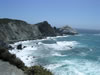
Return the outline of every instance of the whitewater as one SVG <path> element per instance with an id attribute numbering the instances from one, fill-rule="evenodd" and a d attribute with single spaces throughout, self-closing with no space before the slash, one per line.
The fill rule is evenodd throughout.
<path id="1" fill-rule="evenodd" d="M 100 34 L 80 34 L 78 35 L 71 36 L 71 35 L 64 36 L 50 37 L 44 38 L 46 39 L 36 40 L 30 40 L 17 42 L 13 44 L 11 44 L 14 48 L 13 50 L 9 50 L 10 53 L 14 54 L 24 62 L 26 66 L 31 67 L 29 66 L 37 65 L 41 65 L 46 68 L 53 72 L 54 74 L 55 75 L 100 75 Z M 23 48 L 22 50 L 17 50 L 16 48 L 18 44 L 22 44 Z"/>

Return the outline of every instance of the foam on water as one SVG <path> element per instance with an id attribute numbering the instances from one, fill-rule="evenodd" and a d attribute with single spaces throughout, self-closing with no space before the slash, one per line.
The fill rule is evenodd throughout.
<path id="1" fill-rule="evenodd" d="M 16 54 L 16 56 L 22 60 L 25 64 L 26 66 L 30 66 L 35 65 L 35 60 L 36 60 L 35 56 L 31 56 L 33 51 L 37 50 L 34 48 L 29 47 L 22 50 L 13 49 L 15 50 L 9 50 L 10 53 L 15 54 Z"/>
<path id="2" fill-rule="evenodd" d="M 99 34 L 93 34 L 96 36 L 100 36 L 100 32 Z"/>
<path id="3" fill-rule="evenodd" d="M 51 54 L 53 55 L 51 56 L 63 56 L 61 57 L 66 56 L 68 55 L 63 55 L 59 53 L 55 52 Z"/>
<path id="4" fill-rule="evenodd" d="M 55 50 L 69 50 L 76 46 L 78 44 L 80 44 L 78 42 L 74 41 L 59 41 L 53 44 L 43 44 L 46 46 Z"/>
<path id="5" fill-rule="evenodd" d="M 62 36 L 50 37 L 45 38 L 47 39 L 53 39 L 65 37 L 69 37 L 71 35 L 64 35 L 66 36 Z"/>
<path id="6" fill-rule="evenodd" d="M 43 57 L 45 57 L 43 51 L 49 50 L 49 53 L 51 48 L 52 50 L 50 55 L 53 56 L 65 56 L 67 55 L 63 55 L 59 53 L 55 52 L 55 50 L 59 50 L 57 51 L 62 50 L 69 50 L 75 47 L 78 43 L 75 41 L 56 41 L 58 42 L 51 44 L 46 44 L 41 42 L 43 41 L 36 41 L 35 39 L 35 43 L 32 39 L 32 41 L 28 41 L 18 42 L 12 45 L 12 46 L 16 48 L 14 49 L 15 50 L 10 50 L 10 53 L 15 54 L 16 54 L 16 56 L 22 60 L 25 64 L 26 66 L 30 66 L 36 64 L 35 63 L 35 59 L 36 60 L 38 56 Z M 25 45 L 26 47 L 21 50 L 17 50 L 16 47 L 17 47 L 18 44 L 22 44 L 23 48 Z M 42 54 L 41 52 L 42 50 Z M 34 64 L 33 63 L 34 61 Z"/>
<path id="7" fill-rule="evenodd" d="M 75 59 L 73 59 L 71 60 L 60 61 L 60 63 L 58 60 L 58 63 L 54 64 L 47 65 L 45 66 L 46 68 L 51 70 L 55 75 L 100 75 L 100 70 L 99 66 L 100 66 L 99 62 L 93 61 L 84 60 L 78 59 L 73 60 Z"/>
<path id="8" fill-rule="evenodd" d="M 98 61 L 96 60 L 88 59 L 89 53 L 95 52 L 94 51 L 95 48 L 92 48 L 86 45 L 82 45 L 86 43 L 84 42 L 85 43 L 78 41 L 70 41 L 72 40 L 67 41 L 63 40 L 65 41 L 58 41 L 57 38 L 63 39 L 62 37 L 48 37 L 48 38 L 40 40 L 33 40 L 29 41 L 28 39 L 28 41 L 18 42 L 12 45 L 16 49 L 12 50 L 9 51 L 13 54 L 17 54 L 15 55 L 20 58 L 25 64 L 26 66 L 30 66 L 34 65 L 38 63 L 39 64 L 44 64 L 41 66 L 45 66 L 44 67 L 51 70 L 54 74 L 55 75 L 100 75 L 100 67 L 99 69 L 100 63 L 100 58 L 98 55 Z M 18 44 L 22 44 L 24 48 L 25 45 L 26 47 L 21 50 L 17 50 L 16 48 L 17 46 Z M 83 38 L 86 35 L 82 35 Z M 64 38 L 64 39 L 68 38 L 65 36 L 63 36 L 67 38 Z M 81 37 L 80 35 L 79 37 Z M 76 54 L 75 52 L 76 50 Z M 72 38 L 73 40 L 73 37 Z"/>

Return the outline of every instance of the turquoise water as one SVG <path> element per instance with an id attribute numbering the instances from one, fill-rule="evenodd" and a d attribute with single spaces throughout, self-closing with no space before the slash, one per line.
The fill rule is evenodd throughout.
<path id="1" fill-rule="evenodd" d="M 44 66 L 46 65 L 46 68 L 50 69 L 55 75 L 100 75 L 100 66 L 99 68 L 100 64 L 100 34 L 81 34 L 76 36 L 72 36 L 57 38 L 54 40 L 49 40 L 43 41 L 41 42 L 46 44 L 52 41 L 57 41 L 64 42 L 62 41 L 70 42 L 77 43 L 77 44 L 73 46 L 71 45 L 69 46 L 72 46 L 72 49 L 62 48 L 64 49 L 60 50 L 59 49 L 54 51 L 54 48 L 49 49 L 44 57 L 37 60 L 37 62 L 40 62 L 38 63 Z M 56 53 L 55 56 L 48 56 L 48 52 L 51 53 L 49 52 L 53 53 Z M 62 43 L 61 45 L 65 44 L 66 43 Z M 54 52 L 51 51 L 53 50 Z M 46 50 L 48 50 L 47 48 Z"/>
<path id="2" fill-rule="evenodd" d="M 35 61 L 33 62 L 39 65 L 41 65 L 50 70 L 55 74 L 53 75 L 100 75 L 100 34 L 97 34 L 83 33 L 78 35 L 72 36 L 55 37 L 48 37 L 47 39 L 43 40 L 38 40 L 26 42 L 26 44 L 24 41 L 23 45 L 31 46 L 35 46 L 32 48 L 26 48 L 30 50 L 26 52 L 27 54 L 27 52 L 31 52 L 29 53 L 24 56 L 28 55 L 37 57 L 34 59 L 36 60 L 31 59 L 29 60 Z M 31 50 L 29 49 L 33 49 L 34 47 L 34 50 Z M 32 64 L 30 63 L 29 63 L 27 64 Z M 22 50 L 24 51 L 26 50 Z M 22 52 L 24 53 L 26 53 L 24 52 Z M 18 56 L 20 56 L 19 54 Z"/>

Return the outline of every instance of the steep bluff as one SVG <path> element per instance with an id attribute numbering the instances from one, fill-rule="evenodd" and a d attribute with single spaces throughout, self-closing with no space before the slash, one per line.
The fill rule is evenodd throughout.
<path id="1" fill-rule="evenodd" d="M 47 21 L 43 21 L 45 22 L 42 22 L 34 25 L 38 26 L 39 29 L 42 34 L 42 36 L 56 36 L 56 35 L 55 31 Z"/>
<path id="2" fill-rule="evenodd" d="M 35 27 L 33 27 L 29 24 L 26 22 L 20 20 L 6 19 L 0 19 L 0 33 L 1 37 L 0 35 L 0 40 L 7 41 L 15 41 L 24 40 L 33 39 L 37 37 L 37 36 L 41 36 L 41 34 L 37 28 L 38 27 L 33 26 Z"/>
<path id="3" fill-rule="evenodd" d="M 7 42 L 14 42 L 24 40 L 30 40 L 39 39 L 49 36 L 56 36 L 58 35 L 69 34 L 67 35 L 72 34 L 70 35 L 75 34 L 78 33 L 72 28 L 68 26 L 67 26 L 60 28 L 56 29 L 54 28 L 46 21 L 35 24 L 28 24 L 27 22 L 20 20 L 11 19 L 3 18 L 5 19 L 0 19 L 0 40 Z"/>

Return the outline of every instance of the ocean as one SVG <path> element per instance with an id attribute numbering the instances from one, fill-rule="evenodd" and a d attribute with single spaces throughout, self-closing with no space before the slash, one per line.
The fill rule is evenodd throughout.
<path id="1" fill-rule="evenodd" d="M 54 73 L 54 75 L 100 75 L 100 32 L 90 31 L 80 31 L 80 34 L 72 36 L 70 35 L 62 36 L 52 37 L 48 37 L 45 39 L 37 40 L 33 40 L 21 41 L 11 45 L 16 48 L 13 50 L 9 50 L 12 54 L 16 54 L 16 56 L 20 58 L 25 64 L 26 66 L 41 65 L 46 68 L 50 70 L 50 71 Z M 24 48 L 21 50 L 17 50 L 16 47 L 18 44 L 22 44 Z"/>

